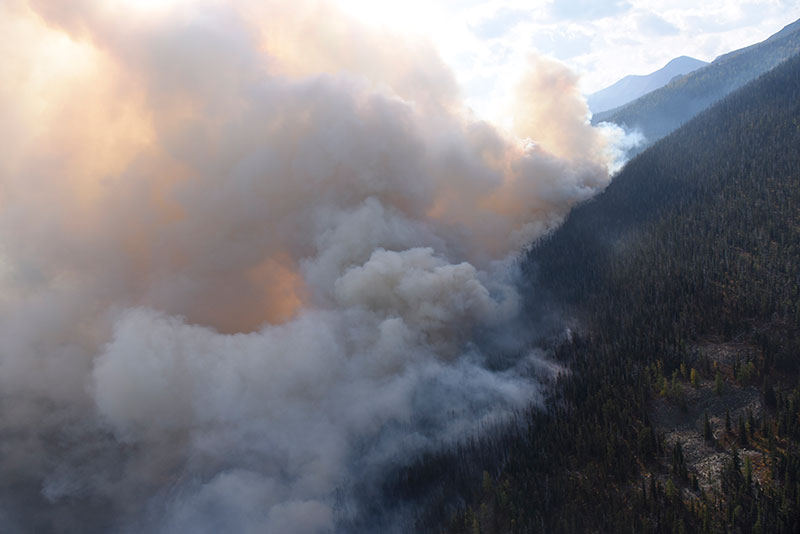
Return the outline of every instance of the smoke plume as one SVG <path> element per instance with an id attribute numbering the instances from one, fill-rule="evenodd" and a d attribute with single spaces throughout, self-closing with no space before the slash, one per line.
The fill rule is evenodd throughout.
<path id="1" fill-rule="evenodd" d="M 13 532 L 228 532 L 313 533 L 335 529 L 334 492 L 346 485 L 356 453 L 362 473 L 379 472 L 382 465 L 467 433 L 537 398 L 534 382 L 517 369 L 489 372 L 476 335 L 499 328 L 516 315 L 519 298 L 513 287 L 514 253 L 561 222 L 570 207 L 600 191 L 609 181 L 610 148 L 603 133 L 591 128 L 573 76 L 558 64 L 534 58 L 516 93 L 514 136 L 476 118 L 462 106 L 455 79 L 430 45 L 369 28 L 320 2 L 179 2 L 94 1 L 11 0 L 0 7 L 0 218 L 0 520 Z"/>

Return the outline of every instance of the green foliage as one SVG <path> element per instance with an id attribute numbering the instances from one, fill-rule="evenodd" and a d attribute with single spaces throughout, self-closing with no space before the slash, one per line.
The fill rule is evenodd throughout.
<path id="1" fill-rule="evenodd" d="M 739 369 L 736 377 L 738 382 L 743 385 L 746 385 L 750 384 L 755 374 L 755 364 L 751 361 L 745 364 Z"/>
<path id="2" fill-rule="evenodd" d="M 672 479 L 668 479 L 666 486 L 666 496 L 668 500 L 674 500 L 677 496 L 677 491 Z"/>
<path id="3" fill-rule="evenodd" d="M 730 97 L 631 161 L 599 198 L 575 209 L 561 228 L 531 250 L 523 265 L 531 295 L 527 308 L 533 324 L 556 311 L 576 319 L 585 330 L 551 343 L 552 356 L 571 369 L 550 386 L 547 406 L 520 414 L 511 424 L 465 444 L 424 459 L 387 485 L 386 491 L 410 499 L 426 498 L 430 505 L 419 516 L 416 531 L 456 534 L 626 532 L 659 533 L 685 532 L 800 533 L 800 388 L 794 388 L 800 368 L 800 139 L 800 58 L 796 57 Z M 698 369 L 721 384 L 729 369 L 717 369 L 694 348 L 707 339 L 734 340 L 757 348 L 755 355 L 736 369 L 736 383 L 761 382 L 766 409 L 758 425 L 752 413 L 738 420 L 737 436 L 732 433 L 730 415 L 726 413 L 726 436 L 718 436 L 716 447 L 760 447 L 764 458 L 756 467 L 748 451 L 743 462 L 735 448 L 711 489 L 702 490 L 685 459 L 682 443 L 670 446 L 651 423 L 648 414 L 654 403 L 685 403 L 685 369 Z M 706 416 L 703 437 L 714 439 Z"/>
<path id="4" fill-rule="evenodd" d="M 745 456 L 745 481 L 747 489 L 751 488 L 753 479 L 752 462 L 749 456 Z"/>
<path id="5" fill-rule="evenodd" d="M 690 374 L 690 379 L 692 386 L 696 388 L 699 387 L 699 375 L 694 367 L 693 369 L 692 367 Z"/>

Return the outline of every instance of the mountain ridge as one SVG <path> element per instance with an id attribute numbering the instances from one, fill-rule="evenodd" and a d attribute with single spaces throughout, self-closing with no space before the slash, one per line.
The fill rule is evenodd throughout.
<path id="1" fill-rule="evenodd" d="M 597 113 L 621 106 L 641 96 L 665 85 L 677 77 L 684 75 L 708 64 L 707 62 L 695 59 L 685 55 L 674 58 L 658 70 L 644 75 L 627 75 L 611 85 L 587 96 L 587 102 L 592 112 Z"/>
<path id="2" fill-rule="evenodd" d="M 636 130 L 644 135 L 646 143 L 638 151 L 673 131 L 701 111 L 733 91 L 775 67 L 782 62 L 800 52 L 800 19 L 788 25 L 765 40 L 750 46 L 721 55 L 708 65 L 683 76 L 620 107 L 594 114 L 592 123 L 608 122 L 616 124 L 629 131 Z"/>

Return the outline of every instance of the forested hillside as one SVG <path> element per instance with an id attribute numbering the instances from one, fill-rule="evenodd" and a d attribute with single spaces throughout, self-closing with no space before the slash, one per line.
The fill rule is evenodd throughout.
<path id="1" fill-rule="evenodd" d="M 529 252 L 524 265 L 530 285 L 531 325 L 538 324 L 538 315 L 556 307 L 577 329 L 553 342 L 552 355 L 571 369 L 555 383 L 547 409 L 521 414 L 516 422 L 460 449 L 425 458 L 384 488 L 396 496 L 425 494 L 431 503 L 415 524 L 419 531 L 456 533 L 561 532 L 696 532 L 795 533 L 800 530 L 800 149 L 800 58 L 796 56 L 718 104 L 631 161 L 602 195 L 574 210 L 562 227 Z"/>
<path id="2" fill-rule="evenodd" d="M 800 20 L 789 25 L 763 42 L 720 56 L 709 65 L 674 80 L 665 86 L 649 93 L 621 107 L 596 114 L 592 119 L 593 123 L 612 122 L 631 130 L 639 130 L 645 137 L 647 144 L 652 143 L 674 130 L 708 106 L 800 51 Z"/>

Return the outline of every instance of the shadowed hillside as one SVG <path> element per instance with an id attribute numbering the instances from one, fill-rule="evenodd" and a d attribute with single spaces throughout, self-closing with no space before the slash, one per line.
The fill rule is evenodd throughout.
<path id="1" fill-rule="evenodd" d="M 702 114 L 631 161 L 602 195 L 574 210 L 562 227 L 531 250 L 523 265 L 530 284 L 531 325 L 538 324 L 537 314 L 557 306 L 576 328 L 551 343 L 553 357 L 571 369 L 555 383 L 548 409 L 521 415 L 515 423 L 461 449 L 428 458 L 387 486 L 387 492 L 433 495 L 433 503 L 418 520 L 418 531 L 441 532 L 437 522 L 450 515 L 446 533 L 550 532 L 691 532 L 794 533 L 800 529 L 800 388 L 796 388 L 800 361 L 800 151 L 800 57 L 795 57 Z"/>

